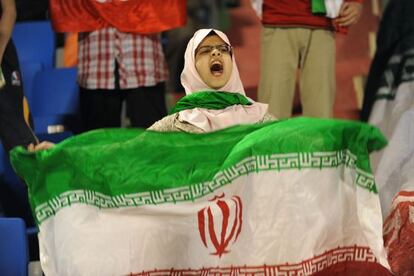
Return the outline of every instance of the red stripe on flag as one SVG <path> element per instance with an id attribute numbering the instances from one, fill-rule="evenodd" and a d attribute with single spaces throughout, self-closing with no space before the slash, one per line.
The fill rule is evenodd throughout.
<path id="1" fill-rule="evenodd" d="M 400 191 L 397 196 L 413 196 L 414 198 L 414 191 Z"/>

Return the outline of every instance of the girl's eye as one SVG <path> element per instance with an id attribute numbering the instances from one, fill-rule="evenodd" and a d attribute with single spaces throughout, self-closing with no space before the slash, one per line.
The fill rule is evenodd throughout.
<path id="1" fill-rule="evenodd" d="M 225 45 L 221 45 L 217 47 L 220 52 L 225 53 L 229 52 L 229 50 L 227 46 Z"/>
<path id="2" fill-rule="evenodd" d="M 211 53 L 212 50 L 215 49 L 219 50 L 222 53 L 231 53 L 231 47 L 225 44 L 221 45 L 213 46 L 203 46 L 199 48 L 196 52 L 196 56 L 198 54 L 203 55 Z"/>
<path id="3" fill-rule="evenodd" d="M 200 54 L 207 54 L 211 51 L 210 47 L 201 47 L 199 51 Z"/>

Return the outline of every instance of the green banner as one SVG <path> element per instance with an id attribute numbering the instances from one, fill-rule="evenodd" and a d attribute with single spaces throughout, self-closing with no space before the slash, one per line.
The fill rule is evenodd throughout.
<path id="1" fill-rule="evenodd" d="M 192 109 L 198 107 L 217 110 L 226 108 L 226 107 L 239 104 L 240 105 L 251 105 L 248 99 L 244 96 L 238 93 L 225 92 L 209 91 L 203 91 L 190 94 L 180 99 L 170 113 L 172 114 L 180 111 L 188 109 Z"/>
<path id="2" fill-rule="evenodd" d="M 254 173 L 260 170 L 261 157 L 272 157 L 276 165 L 261 169 L 278 171 L 292 169 L 336 167 L 342 164 L 353 166 L 370 174 L 369 152 L 383 148 L 386 142 L 379 130 L 369 125 L 352 121 L 348 121 L 302 118 L 296 118 L 262 124 L 237 126 L 208 134 L 164 133 L 134 129 L 110 129 L 93 131 L 69 138 L 51 149 L 34 153 L 30 153 L 21 147 L 14 149 L 11 153 L 12 164 L 19 175 L 24 178 L 29 188 L 30 199 L 33 208 L 67 191 L 76 190 L 94 191 L 109 196 L 115 196 L 135 193 L 152 192 L 189 186 L 213 180 L 215 175 L 249 159 L 249 164 L 245 173 Z M 286 159 L 286 154 L 297 160 L 287 167 L 277 160 Z M 375 183 L 367 189 L 376 192 Z"/>

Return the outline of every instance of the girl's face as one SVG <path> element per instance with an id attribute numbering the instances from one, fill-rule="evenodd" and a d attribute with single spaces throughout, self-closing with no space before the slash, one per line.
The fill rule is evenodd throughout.
<path id="1" fill-rule="evenodd" d="M 224 42 L 218 35 L 212 35 L 206 37 L 198 46 L 195 52 L 195 67 L 202 80 L 210 87 L 214 89 L 218 89 L 224 86 L 229 81 L 232 70 L 232 53 L 231 47 Z"/>

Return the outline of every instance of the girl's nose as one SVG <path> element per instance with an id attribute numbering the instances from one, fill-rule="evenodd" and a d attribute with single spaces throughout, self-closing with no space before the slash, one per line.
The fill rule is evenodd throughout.
<path id="1" fill-rule="evenodd" d="M 214 56 L 221 56 L 221 52 L 216 48 L 215 48 L 211 51 L 211 55 Z"/>

